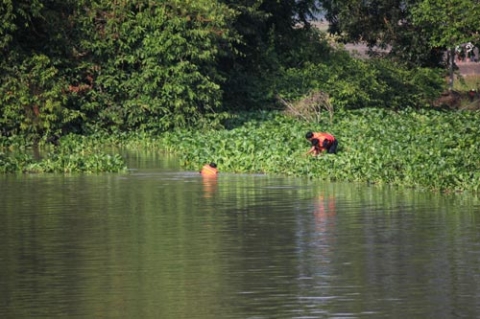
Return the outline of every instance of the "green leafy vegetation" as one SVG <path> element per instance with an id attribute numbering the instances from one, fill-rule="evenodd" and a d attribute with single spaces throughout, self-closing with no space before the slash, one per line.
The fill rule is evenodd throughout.
<path id="1" fill-rule="evenodd" d="M 196 170 L 204 163 L 212 161 L 217 163 L 221 172 L 249 172 L 300 176 L 331 181 L 345 181 L 396 185 L 445 191 L 478 191 L 480 184 L 480 163 L 478 159 L 479 144 L 477 123 L 480 119 L 480 113 L 464 112 L 450 113 L 433 110 L 405 110 L 398 112 L 382 109 L 367 108 L 360 110 L 336 112 L 332 123 L 329 119 L 327 111 L 319 123 L 305 122 L 282 114 L 262 113 L 255 118 L 248 119 L 244 125 L 221 131 L 215 130 L 205 132 L 187 131 L 166 134 L 158 146 L 179 154 L 183 164 L 189 169 Z M 337 155 L 325 155 L 318 157 L 304 156 L 309 145 L 304 136 L 308 130 L 327 131 L 334 134 L 339 139 L 339 151 Z"/>
<path id="2" fill-rule="evenodd" d="M 32 155 L 20 154 L 6 156 L 4 153 L 0 153 L 0 172 L 5 173 L 89 173 L 112 172 L 126 172 L 126 166 L 123 158 L 119 154 L 91 153 L 87 154 L 83 153 L 77 153 L 61 154 L 57 153 L 49 154 L 43 159 L 34 159 Z"/>
<path id="3" fill-rule="evenodd" d="M 33 140 L 71 134 L 91 134 L 103 131 L 118 134 L 137 131 L 162 133 L 176 128 L 202 126 L 212 118 L 228 117 L 231 112 L 278 108 L 278 98 L 292 102 L 316 91 L 326 92 L 335 108 L 385 107 L 395 109 L 427 106 L 445 87 L 440 69 L 407 68 L 397 61 L 376 59 L 366 61 L 354 59 L 343 49 L 332 44 L 325 33 L 311 27 L 310 20 L 319 9 L 318 1 L 279 2 L 274 0 L 244 1 L 115 1 L 97 0 L 39 1 L 9 0 L 2 3 L 0 31 L 4 38 L 0 43 L 3 54 L 0 64 L 0 118 L 1 134 L 5 136 L 21 135 Z"/>
<path id="4" fill-rule="evenodd" d="M 447 86 L 442 58 L 452 39 L 475 40 L 479 33 L 467 9 L 469 1 L 459 1 L 459 14 L 465 14 L 467 23 L 449 33 L 448 23 L 463 20 L 459 17 L 445 20 L 451 11 L 440 1 L 432 3 L 409 3 L 388 0 L 372 3 L 361 2 L 246 0 L 152 1 L 60 0 L 46 1 L 5 0 L 0 6 L 1 59 L 0 100 L 0 167 L 2 172 L 116 172 L 126 170 L 121 157 L 105 150 L 107 146 L 158 148 L 179 155 L 186 168 L 196 169 L 205 162 L 216 161 L 222 171 L 283 174 L 337 181 L 380 183 L 453 191 L 478 189 L 478 128 L 478 113 L 434 110 L 435 100 Z M 338 156 L 307 157 L 303 154 L 308 146 L 303 136 L 307 130 L 329 131 L 340 139 Z M 364 41 L 371 47 L 391 48 L 387 57 L 353 58 L 337 40 Z M 321 4 L 325 11 L 335 38 L 309 25 Z M 39 148 L 47 149 L 42 156 L 24 155 Z"/>
<path id="5" fill-rule="evenodd" d="M 24 140 L 16 139 L 8 142 L 9 148 L 4 148 L 8 152 L 0 152 L 0 172 L 5 173 L 89 173 L 112 172 L 126 172 L 127 167 L 123 158 L 113 150 L 108 151 L 108 139 L 92 136 L 87 138 L 77 135 L 68 135 L 61 139 L 56 146 L 45 144 L 32 146 L 26 145 Z M 43 152 L 38 152 L 40 147 Z M 7 144 L 3 138 L 4 145 Z M 119 143 L 120 139 L 115 139 Z"/>
<path id="6" fill-rule="evenodd" d="M 316 123 L 274 111 L 239 114 L 223 122 L 225 129 L 182 129 L 155 136 L 147 134 L 99 135 L 87 137 L 72 135 L 61 138 L 57 147 L 45 145 L 46 149 L 53 148 L 45 157 L 36 161 L 28 155 L 0 156 L 0 166 L 3 172 L 99 172 L 103 171 L 122 172 L 126 169 L 123 159 L 113 149 L 105 154 L 108 145 L 130 149 L 154 150 L 176 154 L 185 168 L 196 171 L 204 164 L 212 161 L 217 163 L 221 172 L 244 173 L 257 173 L 299 176 L 330 181 L 342 181 L 394 185 L 442 191 L 478 191 L 480 184 L 480 163 L 478 159 L 479 140 L 478 140 L 480 112 L 447 112 L 436 110 L 420 110 L 408 109 L 397 111 L 378 108 L 364 108 L 357 110 L 339 110 L 332 113 L 327 110 L 319 112 Z M 327 131 L 335 135 L 339 141 L 338 154 L 315 157 L 304 155 L 310 146 L 303 135 L 309 130 L 318 131 Z M 15 151 L 21 144 L 21 140 L 13 150 L 13 154 L 21 154 Z"/>

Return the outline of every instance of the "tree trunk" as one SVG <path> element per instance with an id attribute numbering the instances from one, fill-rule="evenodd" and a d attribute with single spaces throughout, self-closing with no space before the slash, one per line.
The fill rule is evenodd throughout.
<path id="1" fill-rule="evenodd" d="M 449 60 L 450 72 L 450 77 L 449 86 L 450 90 L 453 90 L 454 79 L 454 75 L 455 57 L 455 49 L 456 48 L 452 47 L 448 56 L 450 61 Z"/>

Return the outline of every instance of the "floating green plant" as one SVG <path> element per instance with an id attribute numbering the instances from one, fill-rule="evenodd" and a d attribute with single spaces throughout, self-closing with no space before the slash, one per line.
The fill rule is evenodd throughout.
<path id="1" fill-rule="evenodd" d="M 124 160 L 120 155 L 106 153 L 106 147 L 101 145 L 100 139 L 90 138 L 70 135 L 62 138 L 59 145 L 51 150 L 47 150 L 44 155 L 37 158 L 26 152 L 13 152 L 10 154 L 0 153 L 0 172 L 7 173 L 21 172 L 26 173 L 46 173 L 59 172 L 68 173 L 83 172 L 88 173 L 111 172 L 121 172 L 126 171 L 126 165 Z"/>
<path id="2" fill-rule="evenodd" d="M 297 120 L 278 113 L 259 120 L 250 117 L 243 125 L 226 130 L 215 130 L 204 132 L 184 131 L 179 135 L 169 135 L 161 140 L 161 145 L 180 155 L 183 165 L 190 169 L 197 169 L 202 163 L 214 161 L 219 165 L 220 171 L 239 172 L 247 172 L 304 176 L 315 179 L 386 184 L 449 191 L 478 190 L 480 183 L 480 162 L 479 157 L 480 147 L 479 130 L 480 113 L 470 112 L 444 112 L 436 110 L 405 110 L 398 112 L 381 109 L 361 109 L 361 110 L 337 112 L 332 123 L 327 119 L 314 123 Z M 339 139 L 339 150 L 337 155 L 326 155 L 315 158 L 303 156 L 309 146 L 304 136 L 308 130 L 331 132 Z"/>
<path id="3" fill-rule="evenodd" d="M 113 151 L 107 152 L 109 145 L 133 149 L 150 149 L 175 154 L 185 168 L 197 171 L 204 163 L 216 162 L 221 172 L 244 173 L 258 173 L 308 177 L 312 179 L 394 185 L 443 191 L 478 191 L 480 186 L 480 126 L 480 112 L 445 112 L 433 109 L 396 111 L 374 108 L 335 112 L 333 119 L 321 115 L 315 123 L 297 119 L 278 112 L 268 112 L 242 114 L 231 118 L 225 123 L 225 129 L 193 130 L 184 129 L 155 136 L 145 134 L 81 136 L 63 136 L 59 144 L 38 161 L 27 155 L 8 156 L 0 153 L 0 172 L 118 172 L 126 169 L 123 159 Z M 304 156 L 309 145 L 304 135 L 309 131 L 327 131 L 335 135 L 340 142 L 337 155 Z"/>

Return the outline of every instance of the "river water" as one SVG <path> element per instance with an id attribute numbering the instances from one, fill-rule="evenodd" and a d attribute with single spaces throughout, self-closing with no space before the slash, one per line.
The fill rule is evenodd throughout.
<path id="1" fill-rule="evenodd" d="M 322 182 L 296 178 L 222 173 L 215 179 L 202 178 L 198 173 L 181 170 L 177 160 L 165 156 L 128 154 L 130 172 L 123 174 L 75 175 L 0 175 L 0 318 L 158 318 L 173 319 L 252 318 L 480 318 L 480 205 L 478 198 L 464 194 L 445 195 L 386 187 Z"/>

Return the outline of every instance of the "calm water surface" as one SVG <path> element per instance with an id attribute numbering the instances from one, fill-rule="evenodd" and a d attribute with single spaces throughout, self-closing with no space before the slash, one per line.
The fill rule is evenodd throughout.
<path id="1" fill-rule="evenodd" d="M 128 174 L 76 175 L 0 175 L 0 318 L 187 318 L 191 319 L 236 318 L 480 318 L 480 204 L 477 198 L 466 195 L 445 195 L 362 185 L 328 183 L 281 177 L 221 173 L 217 179 L 204 179 L 196 172 L 183 171 L 175 159 L 129 156 L 131 170 Z"/>

